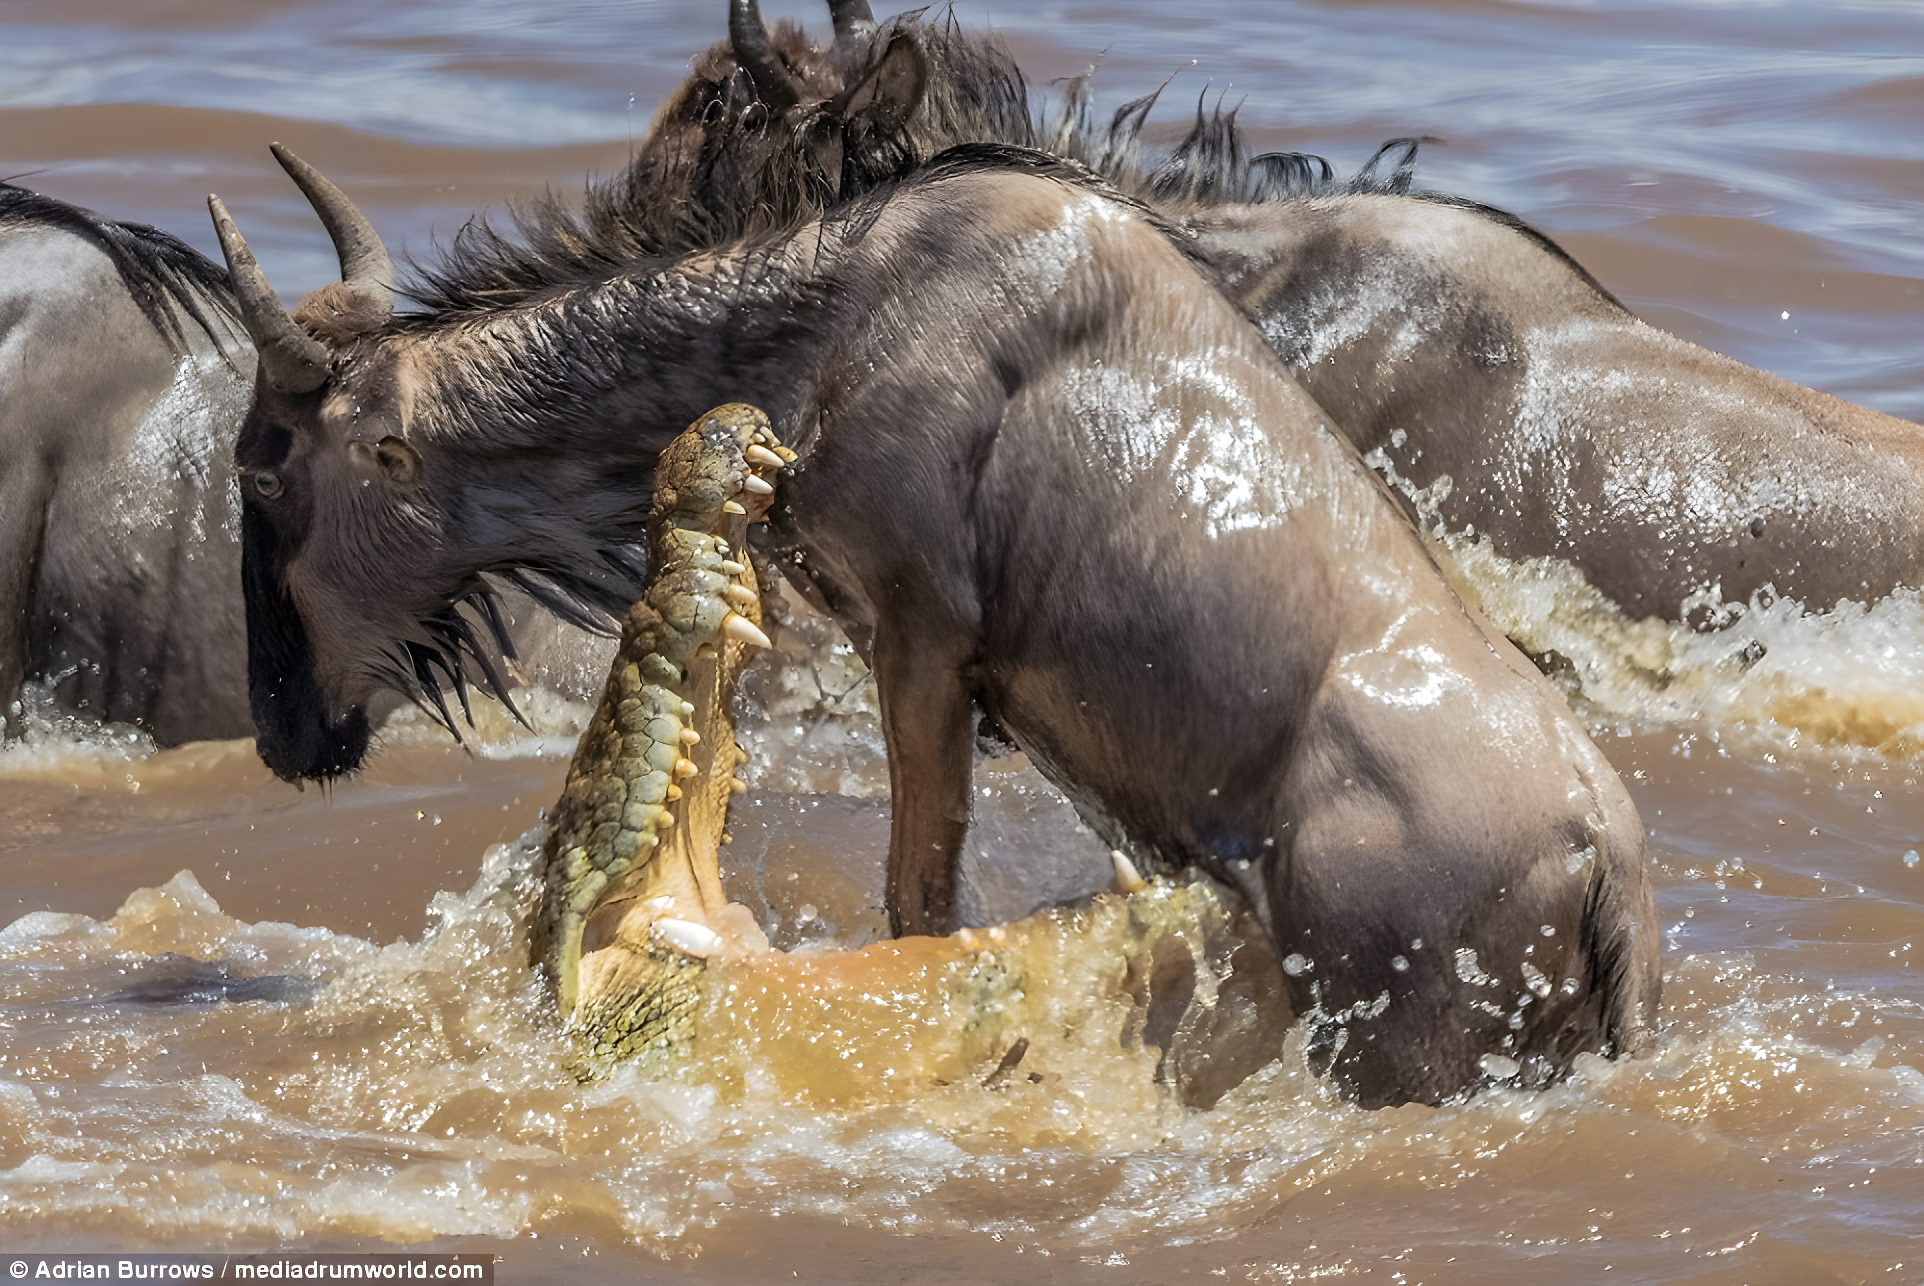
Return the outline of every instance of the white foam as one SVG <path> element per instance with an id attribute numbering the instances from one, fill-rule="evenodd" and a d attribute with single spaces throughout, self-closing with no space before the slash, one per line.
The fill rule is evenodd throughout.
<path id="1" fill-rule="evenodd" d="M 1421 489 L 1402 477 L 1386 453 L 1378 450 L 1365 459 L 1411 500 L 1428 544 L 1451 581 L 1499 630 L 1546 664 L 1589 722 L 1745 731 L 1782 746 L 1815 743 L 1908 755 L 1924 753 L 1924 593 L 1903 589 L 1874 604 L 1848 602 L 1817 612 L 1765 589 L 1746 602 L 1726 600 L 1716 585 L 1703 586 L 1685 607 L 1722 625 L 1709 631 L 1654 618 L 1632 620 L 1567 562 L 1553 558 L 1510 559 L 1499 554 L 1485 535 L 1443 530 L 1439 509 L 1453 487 L 1448 475 Z"/>

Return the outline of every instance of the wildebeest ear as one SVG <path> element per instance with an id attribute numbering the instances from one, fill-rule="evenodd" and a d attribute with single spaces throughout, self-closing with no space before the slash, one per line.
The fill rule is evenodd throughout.
<path id="1" fill-rule="evenodd" d="M 375 449 L 376 459 L 392 481 L 398 485 L 409 486 L 416 482 L 423 469 L 422 459 L 417 449 L 410 443 L 400 437 L 389 435 L 381 439 Z"/>
<path id="2" fill-rule="evenodd" d="M 866 133 L 894 133 L 905 126 L 919 106 L 929 77 L 926 56 L 909 33 L 898 33 L 891 40 L 880 58 L 857 80 L 825 105 L 829 115 L 863 127 Z"/>

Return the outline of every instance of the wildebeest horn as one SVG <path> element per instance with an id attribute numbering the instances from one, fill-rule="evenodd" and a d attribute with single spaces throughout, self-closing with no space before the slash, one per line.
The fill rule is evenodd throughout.
<path id="1" fill-rule="evenodd" d="M 210 195 L 208 203 L 246 329 L 256 348 L 263 374 L 276 389 L 292 393 L 306 393 L 320 386 L 328 377 L 329 354 L 327 348 L 300 328 L 283 307 L 218 196 Z"/>
<path id="2" fill-rule="evenodd" d="M 748 73 L 763 101 L 778 111 L 794 106 L 801 101 L 804 88 L 799 80 L 783 63 L 774 49 L 760 14 L 757 0 L 731 0 L 729 26 L 731 44 L 739 63 Z"/>
<path id="3" fill-rule="evenodd" d="M 281 144 L 274 141 L 269 147 L 278 162 L 306 195 L 326 229 L 337 251 L 343 281 L 354 287 L 380 291 L 384 298 L 393 285 L 393 263 L 372 225 L 339 188 Z"/>
<path id="4" fill-rule="evenodd" d="M 872 33 L 878 28 L 867 0 L 828 0 L 837 46 L 841 46 L 852 40 Z"/>

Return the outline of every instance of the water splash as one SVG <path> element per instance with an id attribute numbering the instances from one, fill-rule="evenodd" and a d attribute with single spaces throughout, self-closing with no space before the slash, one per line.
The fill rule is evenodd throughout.
<path id="1" fill-rule="evenodd" d="M 1486 538 L 1446 534 L 1432 541 L 1452 581 L 1496 626 L 1532 654 L 1593 724 L 1624 720 L 1647 726 L 1683 725 L 1746 730 L 1773 744 L 1860 747 L 1907 759 L 1924 752 L 1924 595 L 1906 589 L 1872 605 L 1845 602 L 1823 612 L 1763 592 L 1748 602 L 1725 602 L 1712 586 L 1689 605 L 1723 624 L 1705 632 L 1655 618 L 1631 620 L 1567 564 L 1553 559 L 1508 560 L 1497 554 Z"/>
<path id="2" fill-rule="evenodd" d="M 1448 475 L 1421 489 L 1400 475 L 1387 453 L 1379 449 L 1364 458 L 1411 501 L 1428 547 L 1461 595 L 1531 656 L 1564 691 L 1590 726 L 1682 727 L 1737 733 L 1759 739 L 1766 749 L 1815 745 L 1873 750 L 1892 757 L 1913 758 L 1924 752 L 1924 593 L 1904 589 L 1870 605 L 1847 601 L 1815 612 L 1766 588 L 1746 602 L 1726 600 L 1717 585 L 1706 586 L 1684 603 L 1684 616 L 1706 621 L 1705 630 L 1655 617 L 1633 620 L 1566 561 L 1550 557 L 1507 559 L 1481 534 L 1445 530 L 1439 511 L 1453 484 Z"/>
<path id="3" fill-rule="evenodd" d="M 815 1043 L 832 1071 L 845 1032 L 806 1029 L 808 1010 L 728 998 L 739 1012 L 683 1081 L 652 1083 L 625 1071 L 585 1086 L 568 1071 L 566 1045 L 526 964 L 525 922 L 538 888 L 539 833 L 490 849 L 470 890 L 436 896 L 421 939 L 380 947 L 346 934 L 231 918 L 188 872 L 134 895 L 108 920 L 40 912 L 0 930 L 0 1186 L 12 1221 L 91 1227 L 119 1241 L 354 1235 L 404 1243 L 452 1233 L 511 1238 L 592 1220 L 659 1254 L 686 1247 L 731 1213 L 806 1214 L 896 1231 L 941 1230 L 959 1219 L 987 1234 L 1048 1238 L 1067 1249 L 1255 1226 L 1282 1201 L 1332 1184 L 1412 1182 L 1473 1192 L 1497 1168 L 1564 1167 L 1569 1156 L 1635 1155 L 1638 1133 L 1715 1138 L 1727 1161 L 1793 1177 L 1818 1164 L 1831 1176 L 1924 1161 L 1924 1049 L 1892 1030 L 1869 1041 L 1840 1031 L 1860 997 L 1763 970 L 1750 955 L 1687 957 L 1672 965 L 1666 1035 L 1653 1058 L 1624 1064 L 1583 1057 L 1569 1081 L 1540 1093 L 1495 1089 L 1457 1106 L 1365 1112 L 1343 1103 L 1307 1071 L 1299 1029 L 1277 1062 L 1205 1113 L 1181 1109 L 1153 1079 L 1154 1051 L 1118 1040 L 1125 1005 L 1105 970 L 1103 915 L 1060 918 L 1058 967 L 1036 971 L 1028 988 L 1043 1042 L 1012 1076 L 894 1088 L 871 1067 L 830 1094 L 793 1065 L 793 1049 Z M 140 1003 L 125 983 L 164 956 L 218 962 L 229 976 L 298 978 L 309 986 L 220 1003 Z M 1839 1112 L 1879 1124 L 1845 1141 L 1831 1120 Z M 1552 1218 L 1548 1197 L 1524 1219 Z"/>

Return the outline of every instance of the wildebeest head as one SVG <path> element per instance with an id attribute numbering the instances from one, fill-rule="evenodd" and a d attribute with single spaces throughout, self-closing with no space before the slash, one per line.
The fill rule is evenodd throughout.
<path id="1" fill-rule="evenodd" d="M 454 445 L 448 421 L 473 416 L 452 401 L 494 396 L 517 378 L 547 400 L 566 400 L 580 384 L 569 352 L 514 353 L 515 371 L 499 370 L 500 353 L 469 354 L 461 393 L 449 394 L 449 323 L 429 357 L 422 336 L 440 322 L 488 315 L 551 284 L 599 279 L 637 260 L 660 259 L 793 224 L 910 161 L 901 131 L 922 97 L 926 67 L 911 37 L 878 34 L 863 0 L 833 0 L 836 45 L 816 50 L 791 28 L 765 29 L 753 0 L 731 0 L 730 44 L 712 50 L 661 110 L 635 164 L 610 184 L 593 189 L 579 214 L 548 201 L 523 217 L 518 246 L 474 222 L 450 250 L 453 278 L 427 269 L 416 295 L 431 312 L 395 317 L 392 263 L 370 223 L 333 184 L 277 143 L 273 153 L 312 203 L 338 250 L 343 278 L 284 311 L 218 198 L 209 201 L 247 326 L 260 354 L 255 399 L 238 439 L 250 701 L 261 758 L 284 780 L 329 779 L 357 769 L 369 745 L 368 701 L 383 688 L 408 694 L 453 731 L 444 689 L 465 700 L 469 680 L 504 697 L 497 657 L 512 654 L 487 578 L 505 576 L 573 624 L 606 630 L 638 592 L 645 570 L 636 547 L 649 497 L 632 460 L 580 465 L 576 492 L 555 486 L 534 502 L 499 480 L 535 452 L 528 439 L 492 444 L 492 478 L 478 481 L 475 442 Z M 475 503 L 476 492 L 491 487 L 490 509 Z M 548 543 L 530 550 L 533 529 Z"/>
<path id="2" fill-rule="evenodd" d="M 258 359 L 255 399 L 235 445 L 242 500 L 243 585 L 248 630 L 250 703 L 261 757 L 283 779 L 332 778 L 358 765 L 368 745 L 367 699 L 385 685 L 433 702 L 446 722 L 440 691 L 444 681 L 463 694 L 463 653 L 489 682 L 495 678 L 493 654 L 475 630 L 497 624 L 485 591 L 465 571 L 439 565 L 440 528 L 428 456 L 409 435 L 413 384 L 405 350 L 363 343 L 391 318 L 392 263 L 370 224 L 334 185 L 277 143 L 273 153 L 314 205 L 338 249 L 343 279 L 313 293 L 291 315 L 284 311 L 217 197 L 209 203 Z M 464 598 L 478 603 L 479 619 L 463 615 L 455 605 Z"/>

